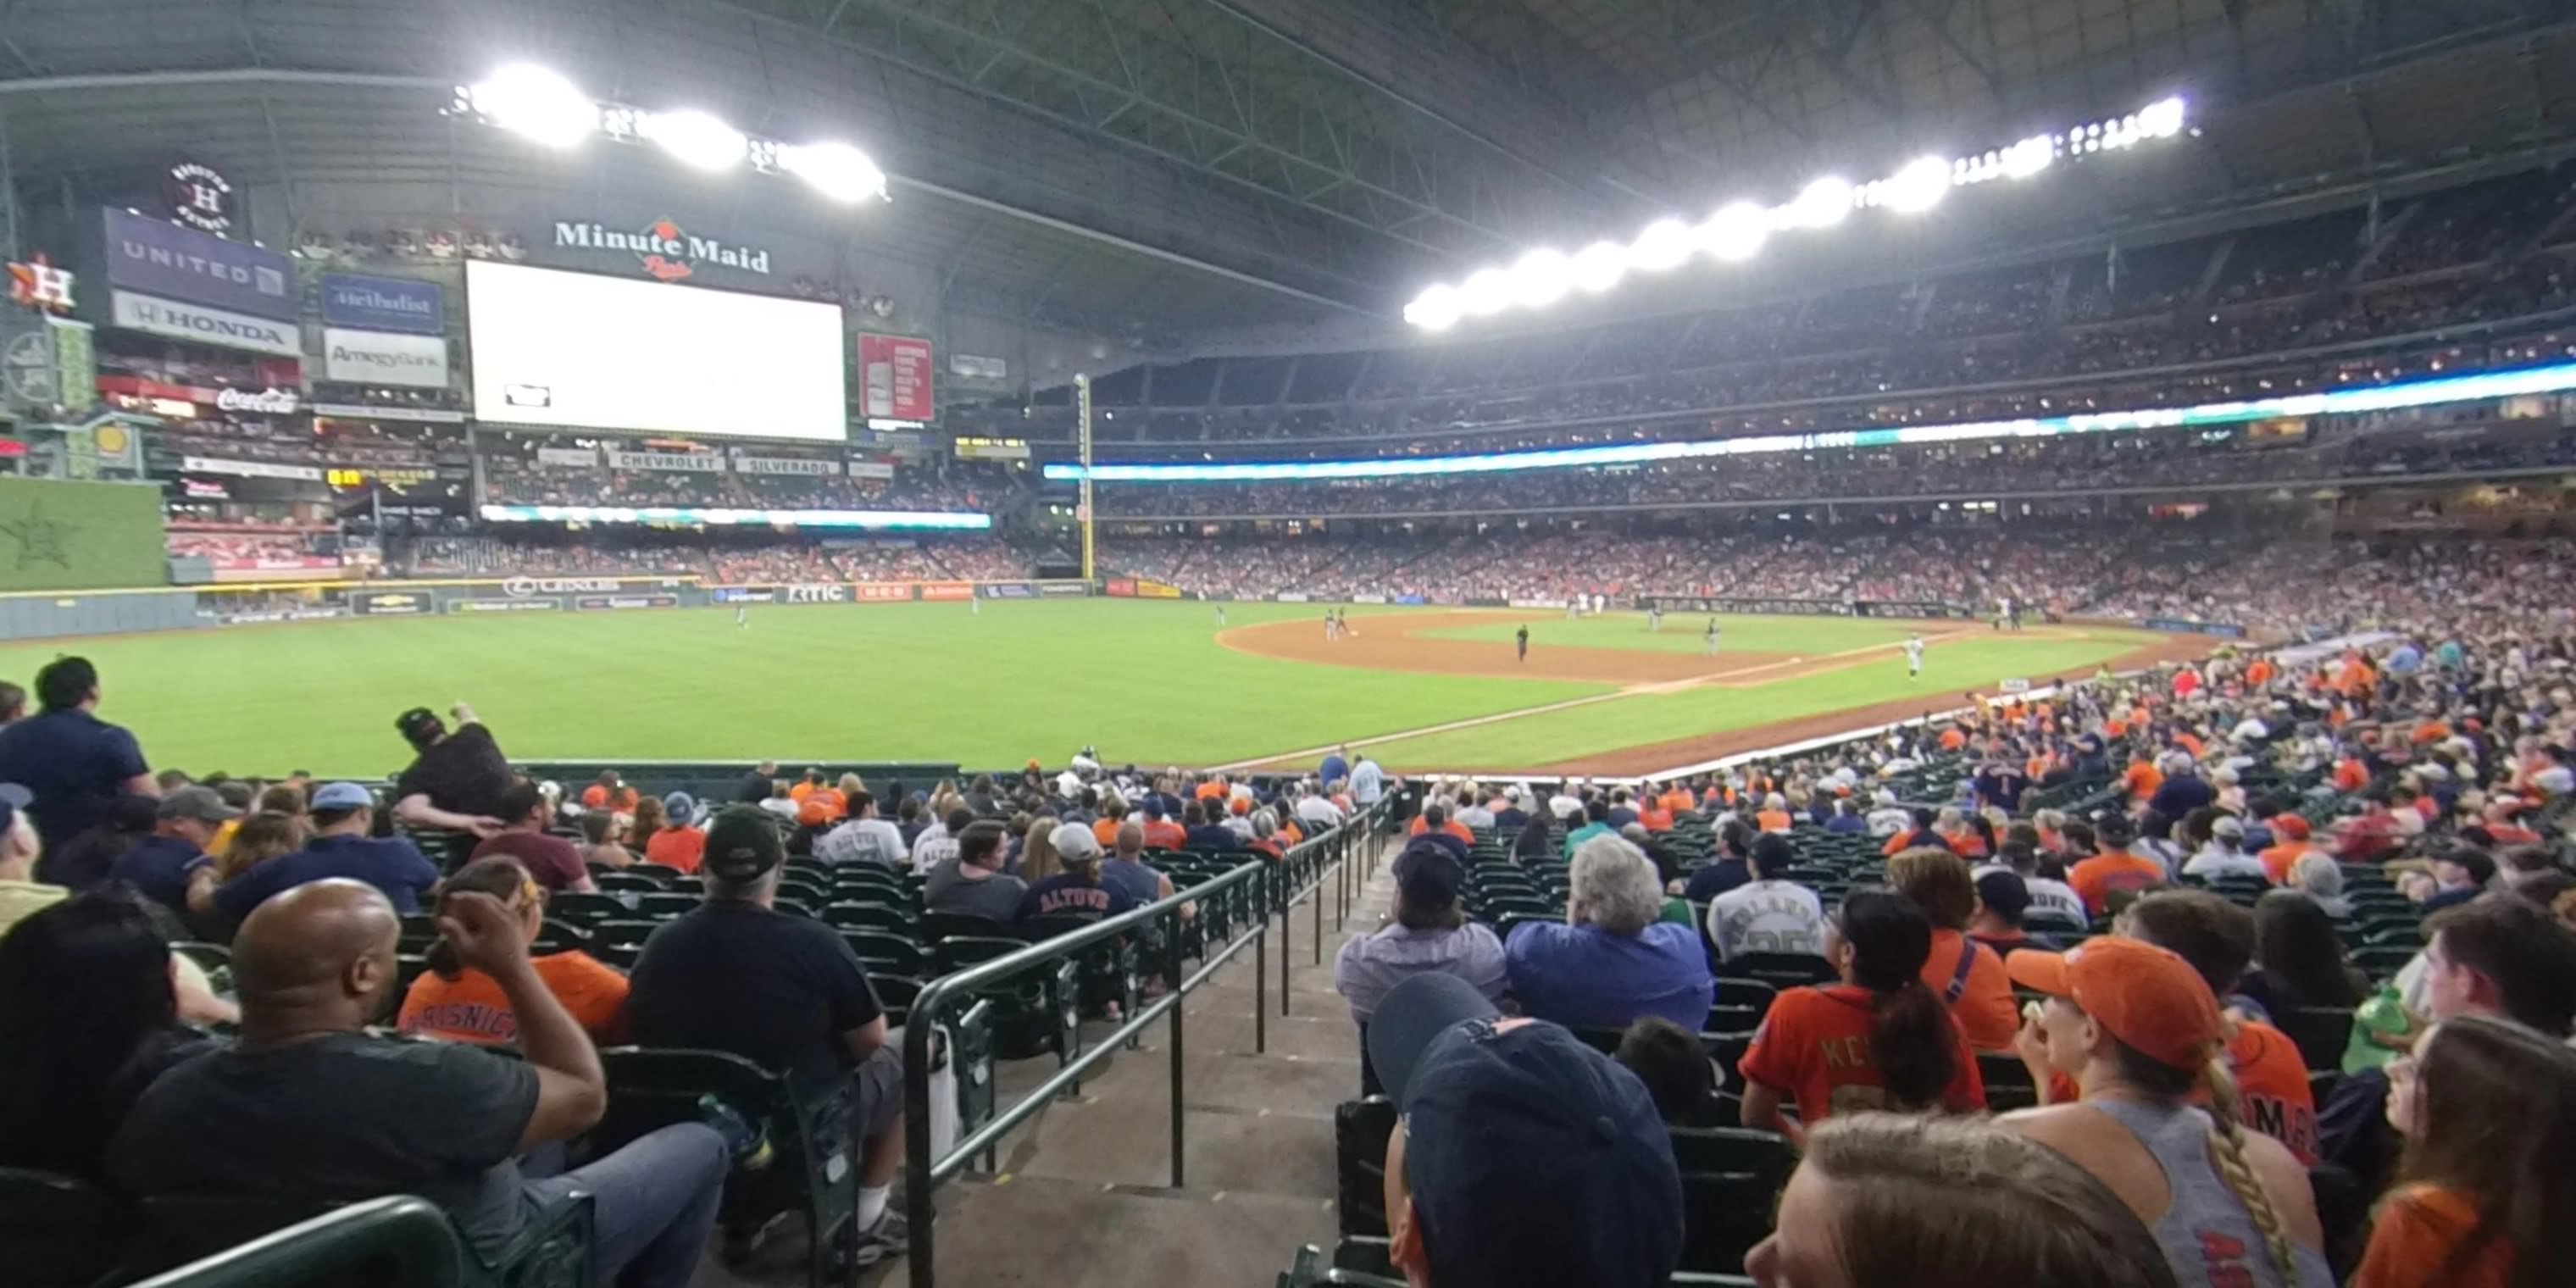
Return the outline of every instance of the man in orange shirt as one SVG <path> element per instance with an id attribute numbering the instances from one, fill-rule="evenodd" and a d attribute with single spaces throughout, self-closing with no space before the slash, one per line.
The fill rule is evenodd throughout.
<path id="1" fill-rule="evenodd" d="M 646 844 L 646 862 L 694 875 L 701 868 L 706 834 L 693 825 L 697 816 L 697 802 L 685 793 L 673 792 L 663 800 L 669 824 L 653 833 Z"/>
<path id="2" fill-rule="evenodd" d="M 1181 825 L 1166 818 L 1160 800 L 1150 797 L 1141 806 L 1144 820 L 1141 826 L 1144 843 L 1147 847 L 1179 851 L 1187 847 L 1187 831 Z"/>
<path id="3" fill-rule="evenodd" d="M 1682 783 L 1676 781 L 1655 802 L 1671 815 L 1680 815 L 1690 812 L 1696 803 L 1692 795 Z"/>
<path id="4" fill-rule="evenodd" d="M 413 982 L 402 1002 L 397 1021 L 401 1033 L 490 1046 L 513 1045 L 518 1039 L 516 1017 L 508 999 L 492 976 L 461 966 L 452 947 L 443 939 L 430 949 L 430 970 Z M 530 958 L 534 972 L 577 1023 L 598 1043 L 611 1044 L 624 1039 L 628 977 L 577 950 Z M 498 854 L 474 860 L 445 881 L 444 892 L 490 894 L 518 919 L 524 942 L 533 943 L 542 927 L 546 895 L 515 856 Z"/>
<path id="5" fill-rule="evenodd" d="M 2111 896 L 2136 892 L 2169 881 L 2171 874 L 2162 862 L 2132 853 L 2127 848 L 2133 839 L 2132 827 L 2124 817 L 2105 817 L 2098 826 L 2098 854 L 2080 859 L 2070 865 L 2067 879 L 2092 916 L 2105 916 Z"/>
<path id="6" fill-rule="evenodd" d="M 1105 789 L 1100 805 L 1100 815 L 1092 825 L 1094 836 L 1102 842 L 1104 853 L 1115 849 L 1117 829 L 1126 819 L 1129 809 L 1124 799 L 1113 790 Z"/>
<path id="7" fill-rule="evenodd" d="M 2132 804 L 2141 804 L 2151 799 L 2163 784 L 2164 774 L 2153 765 L 2150 750 L 2143 748 L 2132 751 L 2132 761 L 2122 777 Z"/>
<path id="8" fill-rule="evenodd" d="M 1475 842 L 1474 832 L 1468 826 L 1448 816 L 1445 806 L 1435 803 L 1425 807 L 1412 821 L 1408 829 L 1408 837 L 1420 837 L 1435 826 L 1440 832 L 1472 848 Z"/>
<path id="9" fill-rule="evenodd" d="M 2312 827 L 2304 817 L 2293 813 L 2283 813 L 2269 820 L 2268 826 L 2277 843 L 2261 851 L 2258 857 L 2264 866 L 2268 881 L 2275 886 L 2288 884 L 2291 867 L 2306 853 L 2323 852 L 2311 843 Z"/>
<path id="10" fill-rule="evenodd" d="M 824 786 L 824 773 L 818 768 L 810 768 L 804 772 L 799 782 L 791 786 L 788 794 L 790 800 L 802 804 L 809 795 Z"/>
<path id="11" fill-rule="evenodd" d="M 632 788 L 623 784 L 619 772 L 613 769 L 602 771 L 595 782 L 584 789 L 580 798 L 585 807 L 593 809 L 606 809 L 612 812 L 632 814 L 639 799 L 637 792 Z"/>
<path id="12" fill-rule="evenodd" d="M 1888 885 L 1914 901 L 1933 923 L 1932 946 L 1920 978 L 1948 1004 L 1970 1046 L 1979 1052 L 2012 1050 L 2021 1020 L 2001 958 L 1992 949 L 1967 937 L 1965 929 L 1976 908 L 1976 892 L 1967 862 L 1946 849 L 1921 848 L 1904 851 L 1887 862 Z"/>

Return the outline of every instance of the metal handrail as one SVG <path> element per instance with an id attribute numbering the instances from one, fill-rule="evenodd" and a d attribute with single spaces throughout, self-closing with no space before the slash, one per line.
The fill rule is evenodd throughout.
<path id="1" fill-rule="evenodd" d="M 1285 1014 L 1288 928 L 1294 900 L 1315 891 L 1318 963 L 1322 929 L 1322 885 L 1328 868 L 1346 870 L 1357 842 L 1372 835 L 1389 804 L 1384 800 L 1286 852 L 1278 862 L 1251 861 L 1170 897 L 929 981 L 913 1001 L 904 1033 L 906 1120 L 906 1215 L 910 1225 L 909 1276 L 913 1288 L 935 1288 L 934 1189 L 1072 1087 L 1089 1071 L 1158 1019 L 1170 1022 L 1171 1182 L 1176 1189 L 1184 1183 L 1184 999 L 1248 946 L 1263 975 L 1268 961 L 1261 947 L 1274 912 L 1281 920 L 1283 1005 Z M 962 994 L 1060 962 L 1158 921 L 1163 924 L 1167 993 L 1124 1019 L 1112 1031 L 954 1145 L 945 1157 L 932 1158 L 930 1103 L 931 1042 L 943 1007 Z M 1280 897 L 1222 949 L 1208 950 L 1198 971 L 1184 973 L 1181 908 L 1266 882 L 1275 868 Z M 1266 1049 L 1266 980 L 1257 975 L 1253 996 L 1257 1051 Z M 1290 872 L 1311 865 L 1315 878 L 1291 893 Z"/>
<path id="2" fill-rule="evenodd" d="M 464 1281 L 464 1256 L 446 1211 L 418 1196 L 394 1195 L 340 1207 L 143 1281 L 133 1288 L 268 1288 L 325 1280 L 362 1264 L 383 1262 L 392 1272 L 377 1288 L 453 1288 Z"/>

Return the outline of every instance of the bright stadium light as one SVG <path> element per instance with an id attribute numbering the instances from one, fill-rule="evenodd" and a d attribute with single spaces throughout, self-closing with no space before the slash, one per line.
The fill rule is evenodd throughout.
<path id="1" fill-rule="evenodd" d="M 1529 307 L 1544 307 L 1564 297 L 1572 288 L 1572 263 L 1562 252 L 1541 248 L 1525 255 L 1510 270 L 1516 303 Z"/>
<path id="2" fill-rule="evenodd" d="M 852 202 L 871 197 L 883 200 L 886 196 L 886 176 L 866 154 L 846 143 L 830 142 L 817 144 L 781 146 L 777 152 L 779 167 L 804 179 L 824 195 L 838 201 Z"/>
<path id="3" fill-rule="evenodd" d="M 1630 267 L 1650 272 L 1662 272 L 1675 268 L 1687 260 L 1692 251 L 1693 235 L 1689 227 L 1678 220 L 1666 219 L 1650 224 L 1628 248 L 1627 261 Z"/>
<path id="4" fill-rule="evenodd" d="M 1444 285 L 1435 285 L 1421 292 L 1404 310 L 1404 320 L 1410 324 L 1431 331 L 1443 331 L 1456 324 L 1463 312 L 1457 289 Z"/>
<path id="5" fill-rule="evenodd" d="M 1928 210 L 1937 205 L 1947 196 L 1952 180 L 1949 162 L 1939 157 L 1925 157 L 1909 164 L 1883 182 L 1879 191 L 1880 203 L 1898 212 L 1915 213 Z"/>
<path id="6" fill-rule="evenodd" d="M 1458 290 L 1461 311 L 1470 316 L 1486 316 L 1500 311 L 1511 303 L 1514 295 L 1512 278 L 1503 269 L 1487 268 L 1470 275 Z"/>
<path id="7" fill-rule="evenodd" d="M 693 110 L 650 114 L 640 120 L 640 132 L 682 162 L 696 169 L 718 171 L 739 163 L 745 158 L 749 143 L 745 135 L 706 112 Z"/>
<path id="8" fill-rule="evenodd" d="M 2188 100 L 2178 96 L 2160 100 L 2132 113 L 2026 137 L 2016 143 L 1956 157 L 1918 157 L 1892 173 L 1858 184 L 1836 177 L 1817 178 L 1786 203 L 1768 206 L 1736 202 L 1696 226 L 1674 218 L 1656 219 L 1628 243 L 1600 242 L 1568 257 L 1551 252 L 1531 255 L 1507 268 L 1488 267 L 1454 286 L 1455 297 L 1419 298 L 1404 311 L 1407 320 L 1430 329 L 1447 328 L 1464 317 L 1494 313 L 1515 304 L 1541 308 L 1573 293 L 1607 292 L 1632 273 L 1658 273 L 1678 268 L 1699 252 L 1724 262 L 1739 262 L 1757 255 L 1773 231 L 1830 229 L 1849 219 L 1854 206 L 1916 214 L 1944 202 L 1951 190 L 2006 179 L 2027 180 L 2045 173 L 2060 161 L 2083 162 L 2191 132 Z"/>
<path id="9" fill-rule="evenodd" d="M 2001 172 L 2010 179 L 2025 179 L 2034 177 L 2048 168 L 2054 161 L 2056 140 L 2047 134 L 2024 139 L 2004 152 Z"/>
<path id="10" fill-rule="evenodd" d="M 2150 138 L 2170 138 L 2180 133 L 2184 126 L 2187 113 L 2187 103 L 2181 97 L 2175 96 L 2160 100 L 2141 110 L 2137 117 L 2141 131 Z"/>
<path id="11" fill-rule="evenodd" d="M 1811 182 L 1794 201 L 1779 212 L 1782 225 L 1789 228 L 1826 229 L 1841 223 L 1850 213 L 1855 195 L 1853 185 L 1839 177 L 1825 177 Z"/>
<path id="12" fill-rule="evenodd" d="M 528 64 L 515 64 L 498 70 L 464 90 L 463 96 L 470 109 L 496 126 L 552 147 L 569 147 L 580 143 L 598 128 L 600 108 L 568 80 L 554 72 Z"/>
<path id="13" fill-rule="evenodd" d="M 1571 260 L 1572 280 L 1575 289 L 1588 294 L 1602 293 L 1616 286 L 1625 275 L 1628 266 L 1627 249 L 1614 242 L 1603 241 L 1591 244 L 1575 254 Z"/>
<path id="14" fill-rule="evenodd" d="M 1723 262 L 1743 262 L 1758 254 L 1767 240 L 1770 230 L 1770 214 L 1757 204 L 1740 200 L 1723 207 L 1693 232 L 1699 246 L 1709 254 Z"/>

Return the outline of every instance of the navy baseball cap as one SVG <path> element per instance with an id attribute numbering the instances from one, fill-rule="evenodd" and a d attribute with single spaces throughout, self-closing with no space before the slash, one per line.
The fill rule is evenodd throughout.
<path id="1" fill-rule="evenodd" d="M 1465 875 L 1463 868 L 1445 847 L 1418 840 L 1400 855 L 1392 865 L 1392 875 L 1400 891 L 1422 897 L 1429 903 L 1446 904 L 1456 900 Z"/>
<path id="2" fill-rule="evenodd" d="M 1681 1186 L 1667 1131 L 1646 1088 L 1631 1072 L 1551 1022 L 1506 1022 L 1476 987 L 1451 974 L 1424 972 L 1391 988 L 1372 1014 L 1366 1041 L 1370 1059 L 1401 1114 L 1407 1181 L 1433 1284 L 1504 1288 L 1662 1288 L 1678 1266 L 1684 1233 Z"/>

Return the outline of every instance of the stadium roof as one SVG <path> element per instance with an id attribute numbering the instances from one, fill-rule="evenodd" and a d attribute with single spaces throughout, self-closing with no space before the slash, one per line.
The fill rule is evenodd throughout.
<path id="1" fill-rule="evenodd" d="M 2565 0 L 1560 0 L 406 0 L 0 0 L 0 128 L 21 181 L 199 157 L 257 184 L 370 181 L 417 185 L 426 209 L 457 186 L 559 184 L 562 158 L 438 115 L 453 84 L 518 59 L 555 67 L 595 93 L 653 106 L 702 106 L 746 129 L 850 137 L 894 176 L 893 205 L 857 216 L 817 201 L 761 201 L 761 219 L 795 221 L 928 267 L 956 307 L 1115 334 L 1392 317 L 1415 288 L 1536 246 L 1627 236 L 1659 214 L 1698 215 L 1747 190 L 1781 195 L 1828 167 L 1864 174 L 1921 151 L 1972 150 L 2185 93 L 2204 136 L 2051 182 L 2059 200 L 1984 203 L 1973 235 L 1980 245 L 2029 245 L 2140 221 L 2385 180 L 2475 158 L 2554 158 L 2576 137 L 2576 3 Z"/>

